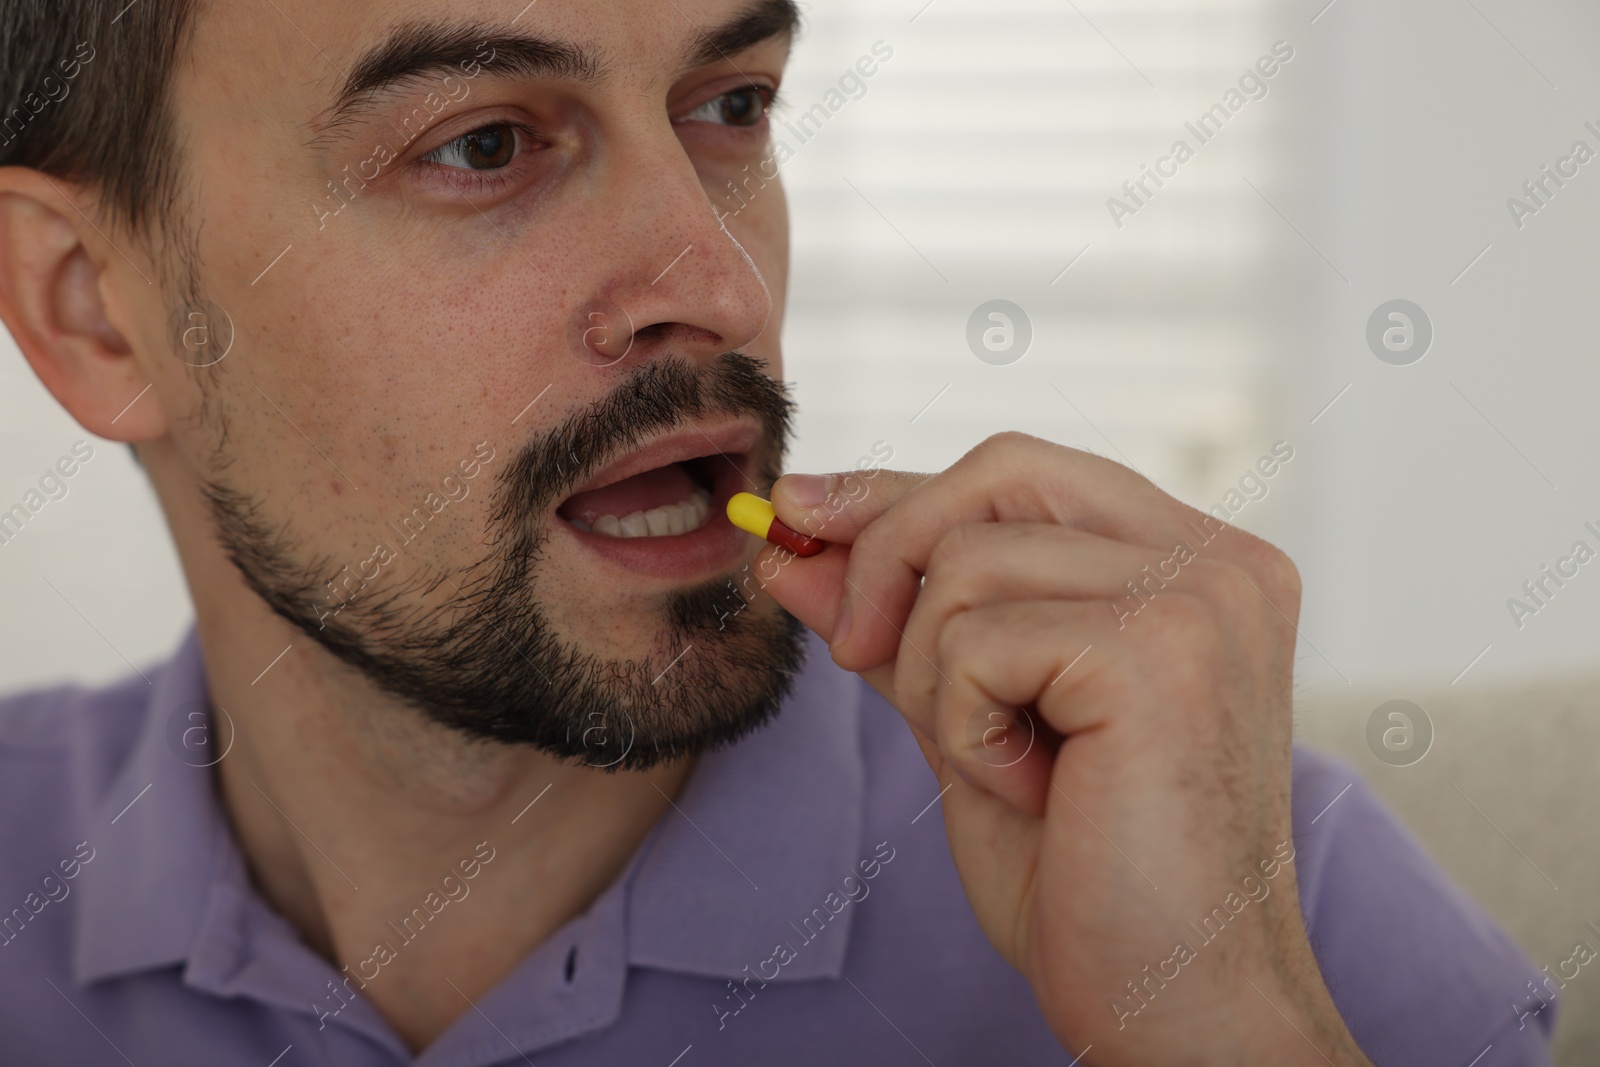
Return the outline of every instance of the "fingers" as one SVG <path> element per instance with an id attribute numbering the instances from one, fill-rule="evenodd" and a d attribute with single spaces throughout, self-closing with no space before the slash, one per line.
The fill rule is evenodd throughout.
<path id="1" fill-rule="evenodd" d="M 926 580 L 907 619 L 895 662 L 895 701 L 910 722 L 925 730 L 931 729 L 933 692 L 946 682 L 927 653 L 936 648 L 943 630 L 956 613 L 1002 602 L 1055 599 L 1093 600 L 1098 611 L 1121 626 L 1145 602 L 1134 595 L 1153 596 L 1172 584 L 1159 576 L 1163 553 L 1048 523 L 968 523 L 952 528 L 939 539 L 927 563 Z"/>
<path id="2" fill-rule="evenodd" d="M 957 613 L 942 628 L 935 653 L 942 682 L 932 699 L 930 731 L 946 764 L 967 782 L 988 791 L 1016 809 L 1035 816 L 1044 814 L 1059 734 L 1038 710 L 1054 681 L 1071 672 L 1082 672 L 1075 681 L 1104 668 L 1112 654 L 1103 653 L 1093 659 L 1083 653 L 1093 645 L 1107 646 L 1109 616 L 1100 601 L 1015 601 L 993 604 Z"/>
<path id="3" fill-rule="evenodd" d="M 1179 502 L 1136 473 L 1108 460 L 1020 434 L 1004 434 L 986 440 L 945 472 L 914 487 L 855 536 L 843 590 L 844 604 L 832 646 L 835 661 L 854 671 L 881 663 L 893 656 L 933 548 L 948 529 L 969 522 L 1044 522 L 1170 553 L 1178 546 L 1237 563 L 1253 573 L 1269 597 L 1298 601 L 1298 582 L 1285 557 L 1265 543 Z M 851 505 L 842 508 L 839 523 L 850 524 Z"/>
<path id="4" fill-rule="evenodd" d="M 1066 734 L 1108 725 L 1112 708 L 1126 721 L 1165 713 L 1172 721 L 1112 729 L 1124 757 L 1147 760 L 1150 736 L 1196 726 L 1173 716 L 1194 704 L 1181 679 L 1200 680 L 1210 665 L 1234 662 L 1241 646 L 1277 648 L 1291 658 L 1300 587 L 1293 565 L 1273 547 L 1171 498 L 1138 474 L 1105 459 L 1011 433 L 991 438 L 939 476 L 882 471 L 782 478 L 774 489 L 774 506 L 785 523 L 833 543 L 823 554 L 801 561 L 771 548 L 762 556 L 777 559 L 766 587 L 784 607 L 829 641 L 835 662 L 862 675 L 903 712 L 914 731 L 933 742 L 948 767 L 1021 811 L 1042 812 L 1055 749 Z M 1111 699 L 1075 698 L 1089 676 L 1121 687 Z M 1141 616 L 1134 637 L 1123 633 L 1130 617 Z"/>
<path id="5" fill-rule="evenodd" d="M 821 475 L 786 475 L 773 486 L 772 501 L 778 518 L 794 529 L 830 542 L 830 548 L 795 567 L 791 555 L 768 547 L 757 561 L 763 575 L 774 568 L 778 576 L 768 580 L 768 589 L 778 602 L 819 635 L 830 640 L 835 636 L 839 610 L 848 587 L 845 580 L 850 545 L 864 529 L 933 476 L 924 474 L 881 469 Z M 914 589 L 904 602 L 894 607 L 903 616 L 915 595 Z M 879 672 L 887 695 L 887 674 Z M 878 665 L 872 664 L 856 669 L 864 671 Z"/>
<path id="6" fill-rule="evenodd" d="M 802 559 L 784 549 L 770 545 L 761 550 L 750 567 L 761 578 L 766 592 L 807 627 L 825 639 L 832 633 L 840 605 L 840 593 L 850 550 L 848 545 L 832 545 L 818 556 Z"/>
<path id="7" fill-rule="evenodd" d="M 783 476 L 774 484 L 772 502 L 779 518 L 793 529 L 835 543 L 850 544 L 863 529 L 916 488 L 930 479 L 932 475 L 883 469 L 876 469 L 820 475 L 794 474 Z"/>
<path id="8" fill-rule="evenodd" d="M 1204 712 L 1217 694 L 1213 666 L 1235 662 L 1208 606 L 1199 598 L 1173 593 L 1158 602 L 1160 615 L 1121 632 L 1103 602 L 1059 600 L 1012 601 L 978 607 L 952 615 L 941 631 L 935 656 L 944 682 L 933 694 L 930 733 L 947 765 L 961 777 L 1027 814 L 1044 814 L 1060 746 L 1091 746 L 1100 754 L 1091 773 L 1160 782 L 1171 774 L 1162 764 L 1174 752 L 1195 752 L 1218 726 Z"/>
<path id="9" fill-rule="evenodd" d="M 759 553 L 752 565 L 753 572 L 761 578 L 764 590 L 804 625 L 825 639 L 834 632 L 850 550 L 848 545 L 834 544 L 818 555 L 804 559 L 776 546 L 768 546 Z M 887 663 L 858 672 L 881 694 L 893 704 L 894 663 Z"/>
<path id="10" fill-rule="evenodd" d="M 1161 754 L 1192 753 L 1243 729 L 1252 743 L 1288 744 L 1287 722 L 1246 726 L 1237 721 L 1241 706 L 1287 706 L 1288 692 L 1278 690 L 1292 668 L 1293 628 L 1241 569 L 1229 563 L 1195 559 L 1175 581 L 1147 588 L 1143 598 L 1106 599 L 1106 574 L 1144 568 L 1148 550 L 1058 529 L 1021 529 L 1005 534 L 982 528 L 950 538 L 962 547 L 937 551 L 936 567 L 986 572 L 935 588 L 933 578 L 914 611 L 896 669 L 897 704 L 913 726 L 934 738 L 949 766 L 962 777 L 1030 814 L 1043 811 L 1057 738 L 1098 738 L 1099 764 L 1128 771 L 1142 765 L 1152 781 L 1162 779 Z M 981 558 L 1009 538 L 1008 558 L 984 564 Z M 1032 573 L 1037 592 L 1009 597 L 997 591 L 1022 587 Z M 1035 564 L 1054 554 L 1057 566 L 1041 571 Z"/>

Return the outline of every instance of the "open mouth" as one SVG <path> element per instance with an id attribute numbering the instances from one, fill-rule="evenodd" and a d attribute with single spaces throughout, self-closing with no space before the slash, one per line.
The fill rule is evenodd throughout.
<path id="1" fill-rule="evenodd" d="M 730 567 L 751 549 L 750 538 L 725 518 L 726 502 L 739 491 L 757 491 L 757 450 L 763 431 L 753 420 L 716 425 L 692 426 L 655 440 L 608 465 L 554 509 L 559 522 L 580 545 L 628 571 L 676 581 L 690 580 Z"/>
<path id="2" fill-rule="evenodd" d="M 693 532 L 703 527 L 713 515 L 713 498 L 718 488 L 716 464 L 727 464 L 731 457 L 719 454 L 666 464 L 592 490 L 577 493 L 562 504 L 557 513 L 578 530 L 604 537 L 625 539 L 675 536 Z"/>

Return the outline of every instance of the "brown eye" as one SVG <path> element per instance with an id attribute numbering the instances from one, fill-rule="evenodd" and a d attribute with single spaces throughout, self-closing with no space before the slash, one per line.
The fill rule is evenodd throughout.
<path id="1" fill-rule="evenodd" d="M 516 152 L 517 136 L 515 128 L 508 124 L 493 124 L 472 131 L 440 147 L 423 158 L 428 161 L 471 170 L 494 170 L 508 166 Z"/>
<path id="2" fill-rule="evenodd" d="M 728 124 L 738 126 L 749 126 L 758 123 L 765 112 L 764 101 L 759 91 L 753 87 L 748 87 L 725 94 L 720 98 L 723 118 Z"/>
<path id="3" fill-rule="evenodd" d="M 746 86 L 725 93 L 702 104 L 685 116 L 686 120 L 701 121 L 738 127 L 749 127 L 757 125 L 766 114 L 768 106 L 768 92 L 757 86 Z"/>

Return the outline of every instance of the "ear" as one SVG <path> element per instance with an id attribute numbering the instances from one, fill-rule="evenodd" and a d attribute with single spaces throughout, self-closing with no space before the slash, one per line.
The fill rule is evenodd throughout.
<path id="1" fill-rule="evenodd" d="M 132 310 L 160 300 L 151 267 L 127 258 L 138 249 L 112 244 L 110 220 L 92 221 L 93 199 L 80 187 L 27 168 L 0 167 L 0 315 L 22 353 L 46 388 L 86 430 L 102 438 L 125 442 L 147 441 L 166 435 L 169 421 L 152 383 L 127 338 L 138 336 Z"/>

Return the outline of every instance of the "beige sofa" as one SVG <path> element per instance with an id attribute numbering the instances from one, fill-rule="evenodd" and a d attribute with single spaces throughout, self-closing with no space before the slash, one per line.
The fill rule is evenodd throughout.
<path id="1" fill-rule="evenodd" d="M 1552 967 L 1569 958 L 1580 938 L 1600 950 L 1600 939 L 1585 924 L 1600 921 L 1600 713 L 1600 676 L 1541 679 L 1523 684 L 1489 683 L 1378 692 L 1332 684 L 1315 686 L 1296 695 L 1296 734 L 1300 740 L 1353 761 L 1443 866 L 1515 936 L 1538 965 Z M 1600 965 L 1589 964 L 1559 994 L 1555 1054 L 1560 1067 L 1600 1064 Z M 1392 766 L 1378 759 L 1368 747 L 1367 722 L 1375 708 L 1395 698 L 1412 701 L 1426 712 L 1435 730 L 1431 747 L 1422 759 L 1408 766 Z"/>

